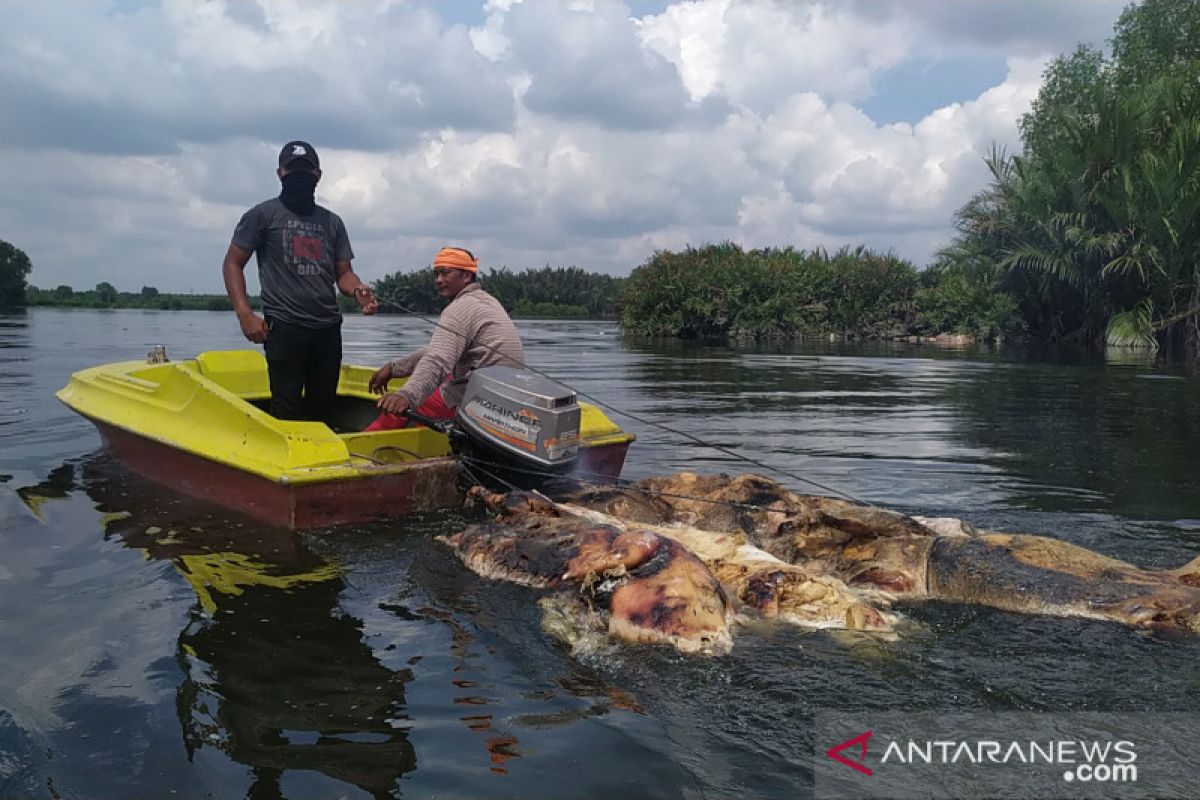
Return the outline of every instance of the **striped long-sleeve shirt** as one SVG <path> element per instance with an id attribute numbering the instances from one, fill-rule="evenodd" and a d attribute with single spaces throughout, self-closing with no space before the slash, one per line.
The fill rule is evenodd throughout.
<path id="1" fill-rule="evenodd" d="M 443 399 L 448 406 L 455 407 L 461 402 L 470 371 L 490 365 L 524 366 L 524 352 L 517 330 L 504 308 L 476 282 L 465 286 L 443 311 L 428 346 L 390 362 L 392 375 L 396 377 L 410 376 L 407 382 L 397 391 L 408 399 L 412 408 L 418 408 L 430 394 L 448 378 L 452 378 L 443 391 Z"/>

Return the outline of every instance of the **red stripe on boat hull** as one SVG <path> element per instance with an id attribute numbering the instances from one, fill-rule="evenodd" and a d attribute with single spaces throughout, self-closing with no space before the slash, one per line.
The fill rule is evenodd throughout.
<path id="1" fill-rule="evenodd" d="M 413 512 L 451 508 L 461 503 L 464 495 L 456 486 L 458 464 L 446 457 L 413 464 L 405 472 L 298 485 L 282 484 L 163 444 L 93 419 L 108 450 L 132 471 L 182 493 L 236 510 L 273 525 L 292 528 L 307 528 L 403 516 Z"/>
<path id="2" fill-rule="evenodd" d="M 410 513 L 454 508 L 463 502 L 463 494 L 457 485 L 459 465 L 448 457 L 413 463 L 406 471 L 296 485 L 279 483 L 172 447 L 91 418 L 108 450 L 132 471 L 184 494 L 241 512 L 272 525 L 297 529 L 402 517 Z M 629 442 L 580 449 L 579 477 L 595 481 L 617 479 L 623 466 Z"/>

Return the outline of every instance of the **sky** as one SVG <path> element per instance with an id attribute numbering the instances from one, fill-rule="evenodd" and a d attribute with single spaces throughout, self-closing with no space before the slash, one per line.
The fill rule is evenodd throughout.
<path id="1" fill-rule="evenodd" d="M 316 199 L 345 220 L 363 280 L 426 267 L 442 245 L 466 246 L 480 258 L 482 270 L 569 266 L 624 276 L 659 250 L 733 241 L 747 247 L 836 248 L 863 245 L 925 265 L 953 236 L 953 213 L 989 182 L 984 158 L 994 144 L 1019 153 L 1018 122 L 1036 96 L 1047 62 L 1083 43 L 1105 50 L 1124 0 L 592 0 L 39 0 L 5 5 L 0 49 L 0 236 L 29 254 L 34 286 L 88 289 L 105 280 L 123 291 L 223 292 L 220 266 L 235 224 L 247 208 L 278 193 L 277 155 L 284 142 L 302 138 L 316 146 L 324 169 Z M 258 286 L 253 262 L 246 269 L 252 291 Z"/>

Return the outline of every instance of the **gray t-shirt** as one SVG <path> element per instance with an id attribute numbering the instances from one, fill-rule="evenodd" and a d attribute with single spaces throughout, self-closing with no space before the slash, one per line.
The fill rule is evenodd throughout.
<path id="1" fill-rule="evenodd" d="M 336 300 L 336 262 L 352 260 L 354 256 L 344 224 L 338 215 L 318 205 L 311 214 L 300 215 L 290 211 L 277 196 L 257 205 L 244 213 L 231 238 L 234 245 L 256 253 L 264 315 L 289 323 L 311 328 L 324 328 L 339 324 L 341 319 Z"/>

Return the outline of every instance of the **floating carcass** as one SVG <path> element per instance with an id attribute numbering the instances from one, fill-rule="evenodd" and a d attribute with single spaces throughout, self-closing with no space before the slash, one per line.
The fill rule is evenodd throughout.
<path id="1" fill-rule="evenodd" d="M 580 602 L 606 616 L 608 633 L 629 641 L 666 642 L 686 652 L 725 653 L 732 647 L 729 601 L 719 582 L 693 553 L 672 540 L 645 530 L 632 530 L 559 513 L 554 504 L 528 491 L 495 496 L 477 488 L 471 491 L 502 512 L 502 519 L 472 526 L 443 540 L 452 546 L 469 568 L 481 575 L 525 585 L 573 592 Z"/>
<path id="2" fill-rule="evenodd" d="M 680 473 L 620 487 L 577 487 L 551 500 L 533 492 L 491 493 L 478 487 L 470 492 L 497 514 L 495 519 L 446 538 L 467 565 L 480 574 L 533 586 L 573 590 L 589 609 L 607 616 L 607 631 L 630 641 L 666 641 L 685 651 L 721 653 L 732 645 L 731 622 L 749 617 L 773 618 L 815 628 L 831 627 L 886 632 L 893 629 L 892 602 L 934 599 L 985 605 L 1012 612 L 1093 618 L 1147 628 L 1200 633 L 1200 558 L 1174 571 L 1151 571 L 1045 536 L 979 531 L 959 519 L 914 517 L 832 498 L 797 494 L 760 475 L 710 476 Z"/>
<path id="3" fill-rule="evenodd" d="M 568 591 L 592 612 L 603 617 L 607 632 L 628 641 L 663 641 L 687 652 L 724 653 L 732 646 L 731 624 L 750 615 L 773 618 L 809 627 L 890 630 L 892 616 L 868 604 L 838 578 L 785 562 L 747 543 L 743 535 L 715 534 L 684 525 L 655 524 L 651 519 L 664 511 L 638 513 L 633 507 L 646 503 L 634 491 L 620 497 L 622 517 L 583 504 L 556 503 L 532 492 L 491 493 L 479 487 L 469 493 L 494 511 L 498 518 L 444 538 L 472 571 L 484 576 L 536 587 Z M 579 617 L 565 613 L 561 604 L 554 607 L 556 633 L 562 634 L 564 619 Z M 572 499 L 587 499 L 578 492 Z"/>
<path id="4" fill-rule="evenodd" d="M 1057 539 L 1035 535 L 978 531 L 962 520 L 919 518 L 832 498 L 797 494 L 760 475 L 707 476 L 681 473 L 663 478 L 650 478 L 626 488 L 581 490 L 571 501 L 614 514 L 633 513 L 644 519 L 656 517 L 659 524 L 689 525 L 716 535 L 738 535 L 784 561 L 839 578 L 867 598 L 915 600 L 933 599 L 985 605 L 1012 612 L 1090 618 L 1149 628 L 1200 633 L 1200 557 L 1177 570 L 1150 571 Z"/>

